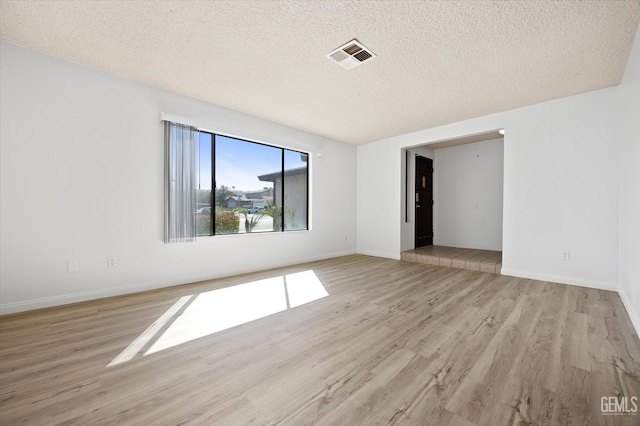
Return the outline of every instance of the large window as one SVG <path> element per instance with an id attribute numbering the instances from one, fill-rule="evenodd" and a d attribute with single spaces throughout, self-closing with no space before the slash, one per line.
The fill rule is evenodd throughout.
<path id="1" fill-rule="evenodd" d="M 308 154 L 200 131 L 198 137 L 196 191 L 196 205 L 194 209 L 197 236 L 203 236 L 245 233 L 254 233 L 308 229 Z"/>

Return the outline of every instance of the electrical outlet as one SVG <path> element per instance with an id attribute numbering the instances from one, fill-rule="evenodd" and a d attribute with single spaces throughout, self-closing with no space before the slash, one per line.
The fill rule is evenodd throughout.
<path id="1" fill-rule="evenodd" d="M 570 251 L 568 250 L 562 250 L 560 256 L 561 260 L 570 260 Z"/>
<path id="2" fill-rule="evenodd" d="M 67 269 L 68 273 L 74 273 L 78 272 L 79 268 L 79 265 L 77 260 L 69 260 L 67 264 Z"/>
<path id="3" fill-rule="evenodd" d="M 115 268 L 117 265 L 117 257 L 113 256 L 111 256 L 107 258 L 107 264 L 108 268 Z"/>

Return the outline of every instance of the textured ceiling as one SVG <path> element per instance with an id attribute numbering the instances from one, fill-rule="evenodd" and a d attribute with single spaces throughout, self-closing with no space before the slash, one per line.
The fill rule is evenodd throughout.
<path id="1" fill-rule="evenodd" d="M 574 1 L 239 1 L 0 1 L 1 39 L 125 77 L 349 143 L 358 144 L 619 84 L 640 18 L 640 0 Z M 355 37 L 379 56 L 347 72 L 324 55 Z"/>

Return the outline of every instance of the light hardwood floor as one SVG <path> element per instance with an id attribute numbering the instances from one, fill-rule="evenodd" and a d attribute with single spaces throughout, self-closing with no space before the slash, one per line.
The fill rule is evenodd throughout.
<path id="1" fill-rule="evenodd" d="M 5 424 L 231 425 L 302 424 L 333 425 L 410 424 L 421 425 L 569 425 L 640 424 L 640 416 L 604 416 L 599 404 L 602 396 L 640 396 L 640 342 L 616 293 L 502 276 L 494 274 L 355 255 L 248 275 L 21 314 L 0 317 L 0 423 Z M 313 273 L 329 295 L 294 308 L 304 286 L 312 286 L 311 298 L 323 296 Z M 249 319 L 280 310 L 274 314 L 213 333 L 234 323 L 220 324 L 228 317 Z M 244 295 L 245 301 L 234 305 L 233 295 Z"/>

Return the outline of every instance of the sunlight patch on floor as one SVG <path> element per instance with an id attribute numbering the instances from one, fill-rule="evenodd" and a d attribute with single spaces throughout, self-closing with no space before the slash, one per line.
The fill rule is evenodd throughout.
<path id="1" fill-rule="evenodd" d="M 261 318 L 326 297 L 328 293 L 313 271 L 307 271 L 249 282 L 233 286 L 182 297 L 115 358 L 108 366 L 112 366 L 129 361 L 139 354 L 149 355 L 173 347 Z"/>
<path id="2" fill-rule="evenodd" d="M 315 274 L 311 269 L 303 272 L 286 275 L 284 276 L 286 289 L 288 294 L 288 307 L 291 308 L 299 306 L 322 298 L 328 296 L 328 293 Z"/>

